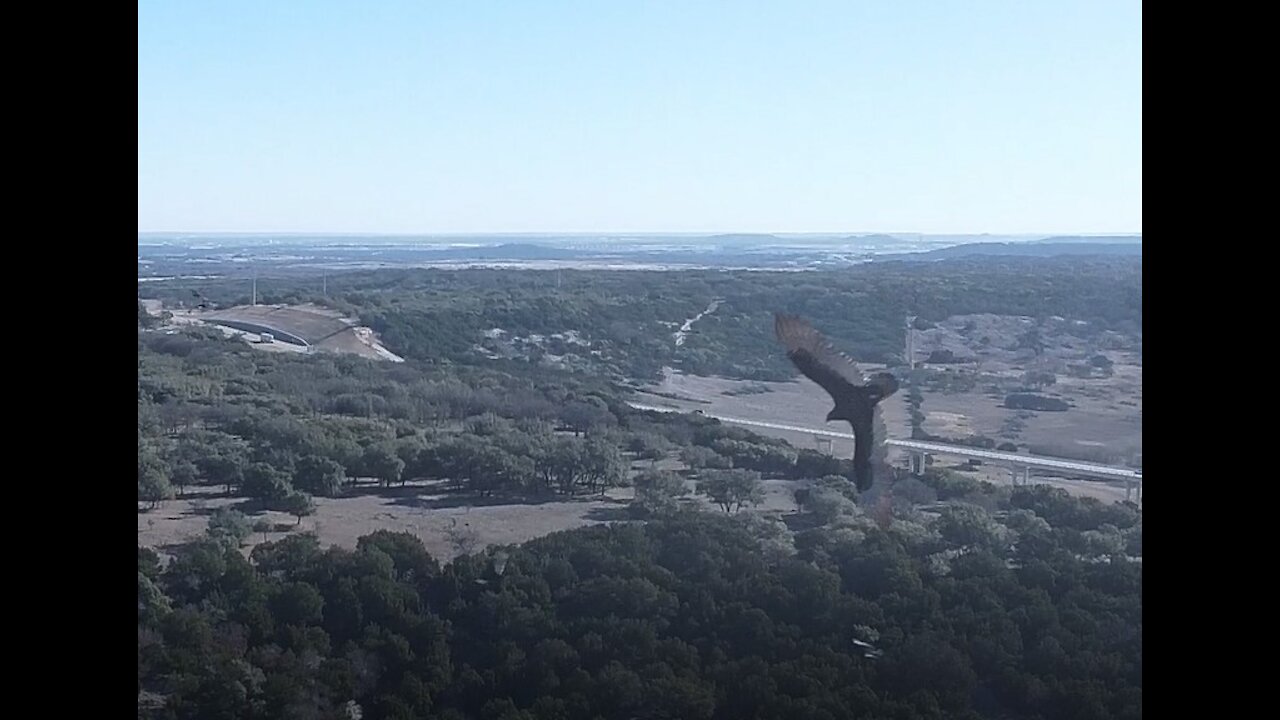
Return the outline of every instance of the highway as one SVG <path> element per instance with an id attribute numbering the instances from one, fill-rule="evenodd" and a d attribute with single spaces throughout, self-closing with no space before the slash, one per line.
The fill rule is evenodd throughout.
<path id="1" fill-rule="evenodd" d="M 850 439 L 856 437 L 851 433 L 844 433 L 827 430 L 773 423 L 716 415 L 705 413 L 699 413 L 705 416 L 728 423 L 784 430 L 831 437 Z M 636 409 L 668 413 L 677 413 L 686 412 L 676 408 L 662 407 L 629 402 L 628 405 Z"/>
<path id="2" fill-rule="evenodd" d="M 968 446 L 909 440 L 886 439 L 887 445 L 922 454 L 947 454 L 1006 463 L 1017 466 L 1055 470 L 1111 479 L 1142 482 L 1141 472 L 1127 468 L 1041 456 L 993 451 Z M 790 431 L 853 440 L 854 434 L 827 430 L 701 413 L 703 415 L 726 423 Z M 686 412 L 679 409 L 628 402 L 629 406 L 641 410 L 669 413 Z"/>

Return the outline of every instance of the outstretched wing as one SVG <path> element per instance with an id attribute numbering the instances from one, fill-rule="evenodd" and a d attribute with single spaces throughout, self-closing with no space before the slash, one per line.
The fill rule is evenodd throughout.
<path id="1" fill-rule="evenodd" d="M 892 395 L 898 391 L 899 387 L 899 382 L 892 374 L 885 372 L 873 374 L 865 383 L 869 390 L 869 396 L 877 403 Z"/>
<path id="2" fill-rule="evenodd" d="M 775 330 L 778 338 L 787 349 L 788 356 L 802 373 L 821 386 L 836 399 L 849 392 L 851 386 L 863 386 L 867 380 L 853 359 L 834 349 L 824 337 L 801 318 L 793 315 L 775 314 Z"/>

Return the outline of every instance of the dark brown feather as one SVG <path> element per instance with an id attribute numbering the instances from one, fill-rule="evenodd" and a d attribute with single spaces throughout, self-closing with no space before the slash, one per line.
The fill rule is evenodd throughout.
<path id="1" fill-rule="evenodd" d="M 831 391 L 828 387 L 829 383 L 837 387 L 847 384 L 858 386 L 865 384 L 866 379 L 854 360 L 847 355 L 834 349 L 828 341 L 802 318 L 792 315 L 776 314 L 775 319 L 775 330 L 778 338 L 787 349 L 789 355 L 807 355 L 816 365 L 809 368 L 818 372 L 823 376 L 823 380 L 810 376 L 816 382 Z M 832 383 L 830 374 L 840 378 L 845 383 Z"/>
<path id="2" fill-rule="evenodd" d="M 880 373 L 870 378 L 864 377 L 856 363 L 846 355 L 835 350 L 825 338 L 798 316 L 778 314 L 775 319 L 776 334 L 787 349 L 787 355 L 803 374 L 823 388 L 833 399 L 835 407 L 826 419 L 842 419 L 848 421 L 855 436 L 854 468 L 856 484 L 861 492 L 872 485 L 872 457 L 878 457 L 876 441 L 877 429 L 883 430 L 883 419 L 879 417 L 877 403 L 898 390 L 897 380 L 887 373 Z"/>

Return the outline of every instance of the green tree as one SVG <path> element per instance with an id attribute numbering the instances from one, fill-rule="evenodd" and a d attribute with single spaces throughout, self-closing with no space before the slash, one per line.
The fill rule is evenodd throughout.
<path id="1" fill-rule="evenodd" d="M 298 626 L 302 626 L 319 621 L 323 614 L 324 599 L 314 586 L 303 582 L 292 582 L 283 586 L 272 600 L 273 609 L 280 622 Z"/>
<path id="2" fill-rule="evenodd" d="M 591 491 L 604 495 L 607 489 L 620 484 L 625 477 L 627 465 L 617 447 L 608 441 L 598 438 L 591 438 L 585 443 L 581 457 L 582 461 L 582 476 Z"/>
<path id="3" fill-rule="evenodd" d="M 274 524 L 266 517 L 260 518 L 254 522 L 253 531 L 262 533 L 263 537 L 263 543 L 267 542 L 268 537 L 268 533 L 274 530 Z"/>
<path id="4" fill-rule="evenodd" d="M 727 513 L 739 511 L 744 505 L 757 505 L 763 501 L 764 495 L 760 472 L 735 468 L 728 470 L 706 470 L 701 476 L 697 484 L 699 493 L 707 495 L 711 499 Z"/>
<path id="5" fill-rule="evenodd" d="M 156 507 L 164 500 L 174 498 L 174 492 L 169 480 L 166 467 L 162 460 L 151 452 L 139 456 L 138 499 L 148 502 L 151 509 Z"/>
<path id="6" fill-rule="evenodd" d="M 664 457 L 670 448 L 671 443 L 659 434 L 646 432 L 633 436 L 628 444 L 628 449 L 635 453 L 637 458 L 650 460 L 652 466 L 660 459 Z"/>
<path id="7" fill-rule="evenodd" d="M 252 529 L 248 519 L 242 512 L 228 508 L 219 508 L 210 515 L 206 532 L 211 538 L 225 538 L 236 547 L 241 546 L 251 533 Z"/>
<path id="8" fill-rule="evenodd" d="M 604 405 L 596 402 L 587 402 L 575 401 L 567 404 L 561 413 L 561 418 L 577 437 L 584 433 L 590 434 L 593 430 L 605 427 L 617 420 Z"/>
<path id="9" fill-rule="evenodd" d="M 304 492 L 294 491 L 288 494 L 284 499 L 282 505 L 283 510 L 296 517 L 296 525 L 300 524 L 302 517 L 313 515 L 317 509 L 311 495 Z"/>
<path id="10" fill-rule="evenodd" d="M 795 495 L 797 503 L 805 511 L 812 514 L 819 523 L 826 525 L 839 522 L 849 524 L 862 518 L 863 514 L 861 509 L 850 495 L 856 493 L 856 486 L 843 477 L 829 476 L 820 479 L 809 486 L 796 491 Z"/>
<path id="11" fill-rule="evenodd" d="M 488 445 L 484 440 L 470 435 L 464 435 L 428 449 L 432 458 L 419 462 L 429 462 L 441 476 L 448 478 L 453 489 L 460 490 L 465 486 L 478 466 L 477 459 Z"/>
<path id="12" fill-rule="evenodd" d="M 954 504 L 944 508 L 937 522 L 938 531 L 946 542 L 958 547 L 977 547 L 999 553 L 1010 551 L 1013 536 L 1007 527 L 999 523 L 980 507 L 968 504 Z"/>
<path id="13" fill-rule="evenodd" d="M 260 502 L 264 507 L 271 503 L 283 500 L 290 491 L 289 477 L 273 466 L 260 462 L 251 464 L 245 471 L 242 490 L 245 495 Z"/>
<path id="14" fill-rule="evenodd" d="M 420 538 L 408 532 L 394 532 L 386 530 L 378 530 L 357 540 L 357 549 L 367 552 L 375 549 L 384 553 L 391 559 L 397 575 L 404 578 L 423 579 L 439 576 L 440 570 L 439 564 L 430 554 Z"/>
<path id="15" fill-rule="evenodd" d="M 159 577 L 161 570 L 160 558 L 156 552 L 150 548 L 138 546 L 138 570 L 148 577 L 154 580 Z"/>
<path id="16" fill-rule="evenodd" d="M 649 469 L 642 472 L 634 479 L 635 495 L 634 504 L 646 513 L 655 515 L 670 513 L 678 508 L 678 498 L 688 495 L 688 488 L 684 478 L 676 473 L 664 470 Z"/>
<path id="17" fill-rule="evenodd" d="M 473 487 L 482 495 L 491 494 L 497 489 L 517 492 L 532 486 L 536 476 L 536 466 L 530 458 L 517 456 L 507 452 L 496 446 L 488 446 L 481 457 L 476 459 L 477 467 L 471 479 Z"/>
<path id="18" fill-rule="evenodd" d="M 171 601 L 148 575 L 139 570 L 138 575 L 138 606 L 139 622 L 143 624 L 153 624 L 172 611 Z"/>
<path id="19" fill-rule="evenodd" d="M 395 453 L 393 449 L 381 444 L 374 444 L 366 448 L 363 459 L 365 467 L 370 474 L 378 480 L 381 485 L 388 486 L 400 479 L 405 467 L 404 461 Z"/>
<path id="20" fill-rule="evenodd" d="M 583 469 L 582 447 L 580 442 L 571 438 L 547 436 L 535 439 L 530 445 L 529 456 L 533 462 L 535 479 L 539 484 L 540 489 L 553 489 L 565 494 L 572 494 Z"/>
<path id="21" fill-rule="evenodd" d="M 338 495 L 346 481 L 344 466 L 329 458 L 317 455 L 305 455 L 296 464 L 293 483 L 294 488 L 316 495 L 331 497 Z"/>
<path id="22" fill-rule="evenodd" d="M 680 459 L 690 468 L 696 470 L 706 468 L 727 469 L 733 466 L 732 460 L 721 455 L 711 448 L 695 445 L 684 447 L 680 452 Z"/>
<path id="23" fill-rule="evenodd" d="M 238 490 L 244 481 L 244 463 L 239 457 L 219 453 L 207 457 L 196 462 L 210 482 L 224 486 L 225 493 L 229 495 Z"/>
<path id="24" fill-rule="evenodd" d="M 171 465 L 170 478 L 171 482 L 177 489 L 178 493 L 178 497 L 183 497 L 186 488 L 195 484 L 198 476 L 198 472 L 195 465 L 191 462 L 183 459 Z"/>
<path id="25" fill-rule="evenodd" d="M 412 458 L 406 461 L 406 466 L 402 473 L 414 478 L 428 478 L 433 479 L 443 477 L 442 466 L 440 451 L 441 444 L 437 442 L 430 442 L 425 445 L 416 449 Z"/>

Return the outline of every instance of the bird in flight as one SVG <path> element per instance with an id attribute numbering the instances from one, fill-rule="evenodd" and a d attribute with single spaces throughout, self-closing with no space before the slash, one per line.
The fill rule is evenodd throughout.
<path id="1" fill-rule="evenodd" d="M 885 430 L 878 403 L 900 389 L 897 379 L 887 371 L 865 377 L 853 359 L 834 349 L 828 341 L 804 320 L 795 315 L 775 314 L 775 330 L 778 338 L 786 348 L 788 357 L 803 374 L 823 388 L 833 399 L 835 406 L 826 417 L 826 421 L 843 420 L 849 422 L 855 436 L 854 469 L 856 486 L 860 492 L 869 488 L 873 483 L 872 457 L 880 447 L 876 441 L 884 442 Z"/>

